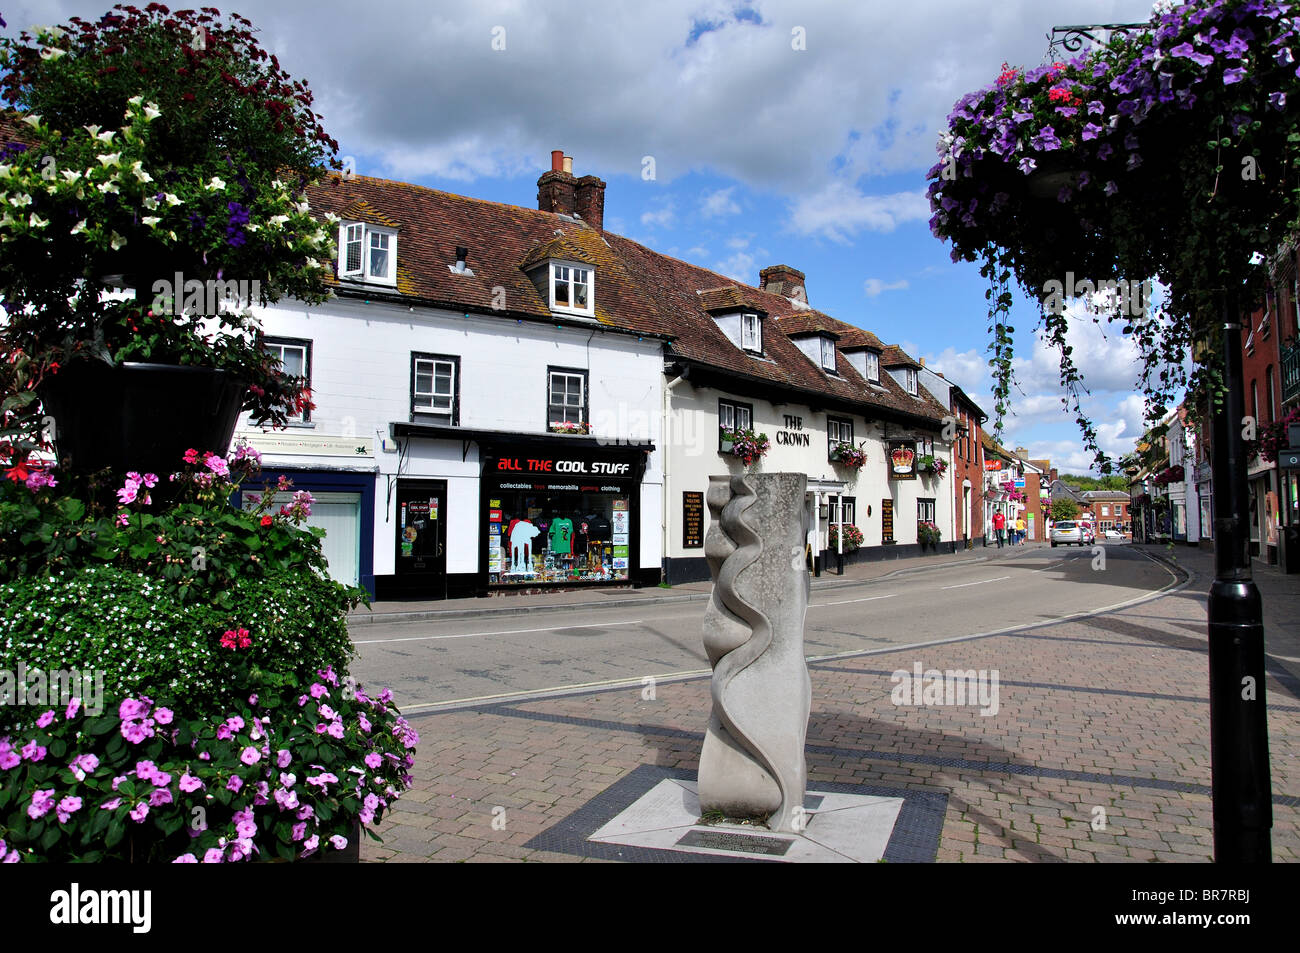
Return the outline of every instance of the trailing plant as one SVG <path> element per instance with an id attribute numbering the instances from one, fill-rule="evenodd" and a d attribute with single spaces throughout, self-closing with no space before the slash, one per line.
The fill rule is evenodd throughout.
<path id="1" fill-rule="evenodd" d="M 722 428 L 721 434 L 723 441 L 731 444 L 730 453 L 740 458 L 746 466 L 751 465 L 755 460 L 760 459 L 770 450 L 770 440 L 767 434 L 739 428 L 733 429 Z"/>
<path id="2" fill-rule="evenodd" d="M 921 521 L 917 525 L 918 542 L 924 545 L 936 546 L 940 542 L 942 534 L 938 526 L 933 521 Z"/>
<path id="3" fill-rule="evenodd" d="M 862 445 L 855 446 L 850 442 L 837 442 L 832 447 L 830 453 L 830 459 L 835 462 L 850 469 L 858 470 L 866 463 L 867 457 L 866 451 Z"/>
<path id="4" fill-rule="evenodd" d="M 864 543 L 864 537 L 860 529 L 852 524 L 844 524 L 844 551 L 849 553 L 857 551 Z M 829 529 L 828 538 L 828 550 L 839 552 L 839 524 L 832 524 Z"/>

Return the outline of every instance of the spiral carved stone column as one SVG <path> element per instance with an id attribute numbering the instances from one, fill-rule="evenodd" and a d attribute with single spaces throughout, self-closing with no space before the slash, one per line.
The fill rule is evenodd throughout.
<path id="1" fill-rule="evenodd" d="M 715 584 L 704 622 L 704 645 L 713 668 L 712 709 L 700 759 L 698 791 L 702 812 L 719 811 L 730 817 L 770 816 L 768 826 L 774 830 L 800 830 L 807 775 L 804 748 L 812 693 L 804 652 L 803 626 L 810 588 L 805 563 L 807 520 L 805 508 L 806 476 L 799 473 L 712 476 L 706 502 L 714 519 L 705 541 L 705 553 Z"/>

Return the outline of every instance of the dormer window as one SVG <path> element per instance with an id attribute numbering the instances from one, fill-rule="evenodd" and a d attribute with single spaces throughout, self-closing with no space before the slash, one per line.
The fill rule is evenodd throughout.
<path id="1" fill-rule="evenodd" d="M 917 371 L 912 368 L 906 368 L 906 389 L 908 394 L 916 396 L 918 392 L 917 387 Z"/>
<path id="2" fill-rule="evenodd" d="M 866 379 L 873 383 L 880 383 L 880 356 L 878 352 L 868 350 L 865 354 Z"/>
<path id="3" fill-rule="evenodd" d="M 593 295 L 594 274 L 591 268 L 569 263 L 552 263 L 550 269 L 550 297 L 552 310 L 594 316 Z"/>
<path id="4" fill-rule="evenodd" d="M 741 315 L 741 345 L 744 350 L 762 354 L 762 338 L 761 323 L 759 317 L 756 313 L 746 313 Z"/>
<path id="5" fill-rule="evenodd" d="M 361 222 L 341 224 L 339 247 L 340 251 L 338 273 L 339 278 L 375 283 L 396 284 L 397 234 L 394 229 L 380 227 Z"/>
<path id="6" fill-rule="evenodd" d="M 834 341 L 827 337 L 820 337 L 820 346 L 821 366 L 823 370 L 833 373 L 836 371 L 836 357 Z"/>

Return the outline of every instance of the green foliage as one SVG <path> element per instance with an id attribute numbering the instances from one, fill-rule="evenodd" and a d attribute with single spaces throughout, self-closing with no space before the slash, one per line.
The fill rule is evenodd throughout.
<path id="1" fill-rule="evenodd" d="M 1126 477 L 1115 475 L 1096 477 L 1085 475 L 1072 475 L 1068 474 L 1060 476 L 1060 480 L 1068 486 L 1081 491 L 1103 490 L 1128 491 L 1128 481 Z"/>
<path id="2" fill-rule="evenodd" d="M 1080 510 L 1079 506 L 1074 500 L 1067 497 L 1052 500 L 1049 512 L 1051 518 L 1056 521 L 1073 520 L 1079 515 Z"/>
<path id="3" fill-rule="evenodd" d="M 103 672 L 105 694 L 118 697 L 134 693 L 184 695 L 190 708 L 199 713 L 216 713 L 245 691 L 241 676 L 246 666 L 305 675 L 328 666 L 344 672 L 354 652 L 346 625 L 347 602 L 340 585 L 309 570 L 276 569 L 259 576 L 233 580 L 216 598 L 182 603 L 172 596 L 173 588 L 158 579 L 112 565 L 89 565 L 51 575 L 24 577 L 0 585 L 0 670 L 16 671 L 20 662 L 29 670 Z M 252 648 L 236 653 L 219 645 L 223 632 L 241 628 L 248 629 Z M 0 707 L 0 722 L 38 714 L 20 706 Z"/>

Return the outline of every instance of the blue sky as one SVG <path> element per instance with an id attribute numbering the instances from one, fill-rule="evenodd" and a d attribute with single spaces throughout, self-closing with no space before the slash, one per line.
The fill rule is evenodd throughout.
<path id="1" fill-rule="evenodd" d="M 1002 62 L 1031 67 L 1044 61 L 1052 25 L 1145 21 L 1151 0 L 915 0 L 910 4 L 668 0 L 653 5 L 582 0 L 441 2 L 376 0 L 362 7 L 343 0 L 261 0 L 235 9 L 249 17 L 292 75 L 309 81 L 326 125 L 359 171 L 513 204 L 534 206 L 537 180 L 555 148 L 573 156 L 575 174 L 596 174 L 607 182 L 605 227 L 664 252 L 756 285 L 760 267 L 784 262 L 805 272 L 811 305 L 898 344 L 963 386 L 989 413 L 985 284 L 974 264 L 952 264 L 947 246 L 930 236 L 924 178 L 951 106 L 963 93 L 994 81 Z M 1022 302 L 1016 315 L 1019 379 L 1003 442 L 1082 473 L 1090 466 L 1071 415 L 1061 408 L 1056 356 L 1034 340 L 1034 311 Z M 1105 338 L 1089 320 L 1070 343 L 1094 395 L 1085 403 L 1098 425 L 1103 448 L 1116 455 L 1130 450 L 1142 427 L 1142 403 L 1133 380 L 1135 353 L 1117 334 Z M 10 30 L 102 14 L 111 4 L 68 0 L 3 5 Z"/>

